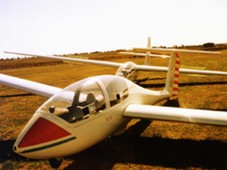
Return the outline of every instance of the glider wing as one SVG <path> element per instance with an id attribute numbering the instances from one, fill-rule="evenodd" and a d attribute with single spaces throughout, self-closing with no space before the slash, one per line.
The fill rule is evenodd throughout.
<path id="1" fill-rule="evenodd" d="M 62 90 L 63 89 L 55 87 L 48 85 L 47 85 L 40 83 L 35 82 L 28 80 L 23 79 L 10 76 L 2 74 L 0 74 L 0 84 L 1 84 L 12 87 L 18 89 L 26 91 L 31 93 L 36 94 L 47 97 L 50 97 L 54 95 Z"/>
<path id="2" fill-rule="evenodd" d="M 144 105 L 136 104 L 130 104 L 126 109 L 123 115 L 126 117 L 131 117 L 135 118 L 148 119 L 159 120 L 176 121 L 194 123 L 208 124 L 215 125 L 227 126 L 227 113 L 223 111 L 215 111 L 205 110 L 193 109 L 177 108 L 161 106 Z"/>

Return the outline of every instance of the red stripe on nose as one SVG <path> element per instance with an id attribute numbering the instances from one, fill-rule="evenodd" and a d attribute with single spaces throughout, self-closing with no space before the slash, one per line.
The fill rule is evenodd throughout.
<path id="1" fill-rule="evenodd" d="M 43 118 L 39 118 L 32 126 L 28 131 L 20 142 L 18 146 L 19 148 L 24 147 L 26 147 L 39 144 L 46 142 L 48 142 L 54 140 L 70 135 L 70 133 L 53 123 Z"/>

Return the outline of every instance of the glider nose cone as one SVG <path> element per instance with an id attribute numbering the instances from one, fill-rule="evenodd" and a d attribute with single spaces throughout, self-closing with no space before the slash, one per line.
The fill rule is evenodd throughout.
<path id="1" fill-rule="evenodd" d="M 70 133 L 61 127 L 54 123 L 44 118 L 40 117 L 30 126 L 29 124 L 28 124 L 18 138 L 13 147 L 14 151 L 22 155 L 25 153 L 34 152 L 39 151 L 46 148 L 50 143 L 54 141 L 68 136 L 71 135 Z"/>

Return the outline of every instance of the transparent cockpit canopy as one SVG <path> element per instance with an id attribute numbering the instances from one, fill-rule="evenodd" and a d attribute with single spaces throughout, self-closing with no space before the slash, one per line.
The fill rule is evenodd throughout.
<path id="1" fill-rule="evenodd" d="M 127 84 L 124 79 L 116 76 L 97 76 L 99 77 L 85 79 L 81 81 L 75 83 L 67 87 L 44 103 L 38 110 L 40 112 L 51 113 L 60 117 L 70 123 L 78 121 L 88 117 L 93 114 L 95 114 L 105 109 L 107 104 L 114 105 L 120 101 L 120 99 L 124 98 L 128 95 L 128 91 Z M 104 97 L 106 93 L 107 97 Z"/>
<path id="2" fill-rule="evenodd" d="M 42 111 L 46 113 L 51 113 L 56 115 L 60 117 L 69 122 L 73 122 L 77 121 L 90 114 L 95 113 L 101 110 L 105 109 L 105 101 L 103 93 L 103 91 L 98 83 L 95 79 L 87 79 L 80 81 L 73 84 L 67 87 L 57 94 L 51 98 L 45 103 L 40 107 L 38 111 Z"/>
<path id="3" fill-rule="evenodd" d="M 133 70 L 134 72 L 135 67 L 136 67 L 135 63 L 131 62 L 127 62 L 125 63 L 119 67 L 116 73 L 117 76 L 126 77 L 127 77 L 127 75 L 131 73 Z"/>
<path id="4" fill-rule="evenodd" d="M 131 70 L 135 68 L 135 63 L 131 62 L 127 62 L 123 64 L 120 68 L 127 70 Z"/>
<path id="5" fill-rule="evenodd" d="M 120 102 L 120 100 L 127 97 L 128 95 L 128 84 L 126 83 L 126 79 L 122 78 L 123 77 L 114 76 L 110 76 L 108 77 L 101 77 L 100 79 L 105 87 L 105 88 L 107 92 L 110 104 L 112 106 L 119 102 Z"/>

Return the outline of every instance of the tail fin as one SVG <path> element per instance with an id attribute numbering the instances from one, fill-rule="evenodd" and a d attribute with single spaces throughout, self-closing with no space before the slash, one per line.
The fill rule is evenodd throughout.
<path id="1" fill-rule="evenodd" d="M 164 90 L 165 92 L 169 92 L 171 96 L 172 97 L 176 97 L 178 96 L 178 92 L 179 76 L 180 59 L 180 58 L 178 53 L 176 52 L 172 52 L 171 55 L 171 57 L 169 61 L 169 65 L 168 69 L 166 82 Z"/>
<path id="2" fill-rule="evenodd" d="M 151 48 L 151 41 L 150 37 L 148 37 L 147 48 Z"/>
<path id="3" fill-rule="evenodd" d="M 150 63 L 150 52 L 146 52 L 146 57 L 145 58 L 144 65 L 149 65 Z M 147 46 L 147 48 L 151 48 L 151 41 L 150 37 L 148 37 Z"/>

